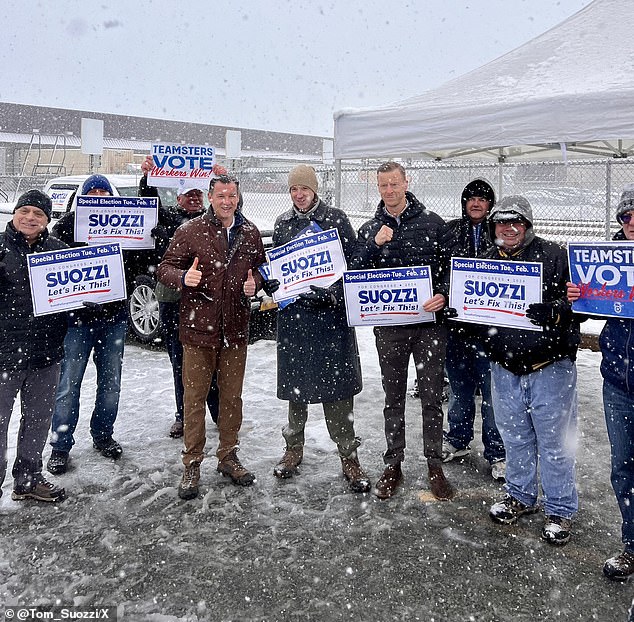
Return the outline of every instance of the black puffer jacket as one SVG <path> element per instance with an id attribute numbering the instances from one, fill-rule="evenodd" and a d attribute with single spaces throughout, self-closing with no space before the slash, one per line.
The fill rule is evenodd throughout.
<path id="1" fill-rule="evenodd" d="M 379 269 L 427 265 L 431 267 L 433 291 L 448 297 L 447 266 L 441 251 L 440 240 L 446 224 L 441 217 L 425 208 L 411 192 L 406 192 L 407 206 L 400 216 L 400 223 L 386 212 L 383 201 L 380 202 L 373 219 L 367 222 L 359 229 L 358 240 L 352 257 L 349 263 L 350 269 Z M 379 247 L 374 240 L 377 233 L 384 224 L 395 231 L 392 240 Z"/>
<path id="2" fill-rule="evenodd" d="M 48 230 L 44 231 L 34 245 L 30 246 L 22 234 L 15 229 L 12 223 L 8 223 L 5 232 L 0 234 L 0 258 L 6 269 L 5 275 L 0 277 L 0 370 L 11 371 L 21 369 L 39 369 L 61 360 L 63 356 L 63 344 L 67 325 L 65 312 L 35 317 L 33 313 L 33 307 L 27 267 L 27 255 L 37 252 L 52 251 L 67 248 L 66 244 L 48 234 Z"/>
<path id="3" fill-rule="evenodd" d="M 542 302 L 553 302 L 558 316 L 557 323 L 543 328 L 542 332 L 512 328 L 496 328 L 482 329 L 487 351 L 491 360 L 498 363 L 511 372 L 518 375 L 528 374 L 561 359 L 568 358 L 575 360 L 580 338 L 579 322 L 573 316 L 570 304 L 566 300 L 566 283 L 569 279 L 569 272 L 567 254 L 563 248 L 554 243 L 535 236 L 529 244 L 510 256 L 495 247 L 485 254 L 485 258 L 527 262 L 537 262 L 542 264 Z"/>
<path id="4" fill-rule="evenodd" d="M 334 306 L 315 308 L 308 306 L 299 299 L 278 312 L 277 337 L 277 395 L 280 399 L 304 403 L 327 403 L 346 399 L 360 393 L 362 386 L 360 361 L 354 328 L 348 328 L 341 279 L 329 289 L 337 301 Z M 273 242 L 276 247 L 292 240 L 313 221 L 324 230 L 337 228 L 346 259 L 350 257 L 356 238 L 348 218 L 343 211 L 320 201 L 309 219 L 300 217 L 291 209 L 278 217 L 274 227 Z"/>

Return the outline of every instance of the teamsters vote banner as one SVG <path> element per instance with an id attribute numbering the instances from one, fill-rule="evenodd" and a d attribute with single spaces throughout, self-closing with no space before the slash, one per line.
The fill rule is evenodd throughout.
<path id="1" fill-rule="evenodd" d="M 215 152 L 213 147 L 201 145 L 187 145 L 164 143 L 156 143 L 151 146 L 151 154 L 153 166 L 148 175 L 148 185 L 162 187 L 196 187 L 206 191 L 209 186 L 209 181 L 214 175 L 212 169 L 215 162 Z"/>
<path id="2" fill-rule="evenodd" d="M 454 320 L 496 326 L 538 331 L 544 330 L 532 324 L 525 316 L 526 309 L 530 304 L 541 302 L 542 290 L 542 263 L 451 257 L 450 307 L 456 308 L 458 315 Z"/>
<path id="3" fill-rule="evenodd" d="M 569 242 L 568 249 L 571 281 L 581 289 L 581 298 L 573 303 L 573 311 L 583 313 L 613 317 L 634 318 L 634 243 L 625 241 L 623 242 L 603 242 L 583 243 Z"/>
<path id="4" fill-rule="evenodd" d="M 85 242 L 91 245 L 118 241 L 123 249 L 154 249 L 154 239 L 151 234 L 152 229 L 156 226 L 158 214 L 158 198 L 153 198 L 97 196 L 78 196 L 75 214 L 75 242 Z"/>
<path id="5" fill-rule="evenodd" d="M 400 325 L 435 321 L 435 313 L 423 311 L 422 304 L 433 296 L 430 267 L 424 265 L 416 267 L 352 271 L 345 272 L 343 282 L 348 326 L 373 326 Z"/>
<path id="6" fill-rule="evenodd" d="M 37 316 L 83 308 L 84 301 L 103 303 L 126 298 L 126 291 L 123 262 L 120 245 L 115 243 L 101 245 L 73 248 L 27 255 L 28 267 L 34 313 Z"/>
<path id="7" fill-rule="evenodd" d="M 279 280 L 280 287 L 273 297 L 276 302 L 295 297 L 302 293 L 310 291 L 310 286 L 328 287 L 341 278 L 346 268 L 346 263 L 341 243 L 337 229 L 333 228 L 325 231 L 317 232 L 289 242 L 266 252 L 267 257 L 270 267 L 270 278 Z"/>

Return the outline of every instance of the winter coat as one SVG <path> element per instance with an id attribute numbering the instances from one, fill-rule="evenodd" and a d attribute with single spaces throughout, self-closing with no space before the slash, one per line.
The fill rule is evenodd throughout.
<path id="1" fill-rule="evenodd" d="M 338 282 L 329 289 L 336 299 L 335 307 L 313 308 L 302 302 L 301 298 L 278 312 L 277 335 L 277 395 L 280 399 L 304 403 L 328 403 L 349 398 L 361 392 L 362 384 L 360 361 L 355 332 L 347 323 L 342 284 Z M 346 259 L 350 256 L 355 240 L 355 234 L 347 216 L 343 211 L 319 201 L 315 211 L 307 218 L 300 217 L 292 209 L 279 216 L 274 224 L 273 245 L 279 246 L 292 240 L 313 221 L 323 230 L 337 228 Z"/>
<path id="2" fill-rule="evenodd" d="M 542 331 L 536 331 L 501 327 L 482 329 L 487 352 L 490 359 L 516 375 L 524 375 L 542 368 L 558 360 L 568 358 L 574 361 L 580 340 L 579 320 L 573 316 L 570 304 L 566 300 L 566 283 L 569 279 L 569 272 L 567 254 L 563 248 L 554 243 L 535 236 L 530 243 L 514 254 L 508 255 L 496 247 L 485 253 L 484 258 L 528 262 L 537 262 L 542 264 L 542 302 L 553 302 L 560 320 L 555 324 L 544 327 Z"/>
<path id="3" fill-rule="evenodd" d="M 21 369 L 40 369 L 63 359 L 63 343 L 67 328 L 66 313 L 57 313 L 34 317 L 27 265 L 27 255 L 37 252 L 52 251 L 67 248 L 67 245 L 49 234 L 48 230 L 44 230 L 34 245 L 30 246 L 22 234 L 18 232 L 11 222 L 7 224 L 5 232 L 0 233 L 0 261 L 4 264 L 6 272 L 0 274 L 0 370 L 11 371 Z"/>
<path id="4" fill-rule="evenodd" d="M 76 326 L 89 325 L 93 323 L 110 322 L 117 322 L 122 321 L 127 317 L 126 300 L 121 300 L 100 304 L 94 307 L 76 310 L 69 312 L 68 317 L 68 322 L 69 326 Z M 75 247 L 88 246 L 83 242 L 75 242 L 75 213 L 73 208 L 62 216 L 54 226 L 51 234 L 61 240 L 70 247 Z M 125 251 L 124 254 L 124 266 L 128 274 L 128 263 Z M 76 207 L 76 196 L 72 201 Z M 130 283 L 126 283 L 127 287 L 130 288 Z"/>
<path id="5" fill-rule="evenodd" d="M 400 223 L 386 212 L 383 200 L 379 203 L 375 216 L 360 228 L 357 242 L 349 265 L 349 269 L 380 269 L 419 266 L 427 265 L 431 267 L 433 294 L 442 293 L 448 301 L 448 269 L 441 247 L 441 237 L 447 224 L 441 217 L 425 208 L 411 192 L 406 192 L 407 206 L 400 216 Z M 377 233 L 384 224 L 394 230 L 393 239 L 381 246 L 377 245 L 374 240 Z M 442 318 L 442 313 L 436 315 L 439 322 Z"/>
<path id="6" fill-rule="evenodd" d="M 183 344 L 211 348 L 247 346 L 248 340 L 248 328 L 250 313 L 250 299 L 243 294 L 243 285 L 251 268 L 258 289 L 263 280 L 257 269 L 265 260 L 264 246 L 258 229 L 239 212 L 235 212 L 235 225 L 231 232 L 231 245 L 220 222 L 210 208 L 203 217 L 193 219 L 178 228 L 158 268 L 157 277 L 165 286 L 181 291 L 179 336 Z M 202 280 L 197 287 L 184 286 L 184 276 L 196 257 L 200 260 L 198 268 L 202 273 Z"/>
<path id="7" fill-rule="evenodd" d="M 602 317 L 600 319 L 606 319 L 605 324 L 599 338 L 600 349 L 602 354 L 601 373 L 606 381 L 627 393 L 634 395 L 634 319 Z M 621 229 L 613 236 L 614 240 L 623 241 L 627 239 Z"/>
<path id="8" fill-rule="evenodd" d="M 467 214 L 466 207 L 468 190 L 475 183 L 488 187 L 490 196 L 494 199 L 495 195 L 492 187 L 484 180 L 478 179 L 468 183 L 463 192 L 461 198 L 462 217 L 448 222 L 442 234 L 440 245 L 449 270 L 452 257 L 467 257 L 472 258 L 481 256 L 493 247 L 492 241 L 487 219 L 480 223 L 478 244 L 476 249 L 476 237 L 474 233 L 474 226 Z M 464 322 L 448 322 L 448 328 L 454 336 L 470 336 L 474 337 L 480 332 L 479 328 Z"/>

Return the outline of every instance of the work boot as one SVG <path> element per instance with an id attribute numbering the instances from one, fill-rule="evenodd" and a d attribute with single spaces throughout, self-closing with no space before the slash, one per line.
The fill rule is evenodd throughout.
<path id="1" fill-rule="evenodd" d="M 184 433 L 184 425 L 182 420 L 175 420 L 170 429 L 169 434 L 170 438 L 181 438 Z"/>
<path id="2" fill-rule="evenodd" d="M 369 491 L 371 487 L 370 481 L 360 464 L 355 451 L 349 458 L 340 457 L 344 476 L 349 481 L 351 490 L 354 492 L 359 492 L 364 493 Z"/>
<path id="3" fill-rule="evenodd" d="M 510 525 L 516 523 L 519 517 L 526 514 L 533 514 L 539 510 L 539 506 L 528 506 L 524 504 L 507 493 L 502 500 L 492 505 L 489 511 L 490 518 L 496 523 Z"/>
<path id="4" fill-rule="evenodd" d="M 118 442 L 111 437 L 109 437 L 101 441 L 97 441 L 93 440 L 93 447 L 100 452 L 102 456 L 115 460 L 119 459 L 123 452 L 122 448 Z"/>
<path id="5" fill-rule="evenodd" d="M 181 499 L 188 500 L 198 497 L 199 490 L 198 486 L 200 477 L 200 462 L 193 462 L 188 465 L 186 465 L 181 482 L 178 488 L 178 495 Z"/>
<path id="6" fill-rule="evenodd" d="M 541 537 L 550 544 L 557 545 L 564 545 L 570 540 L 571 532 L 571 520 L 555 515 L 547 515 L 545 519 L 545 523 L 542 529 Z"/>
<path id="7" fill-rule="evenodd" d="M 429 480 L 432 494 L 439 500 L 450 500 L 454 497 L 455 492 L 452 486 L 446 478 L 443 471 L 442 467 L 439 463 L 438 465 L 428 465 L 429 473 Z"/>
<path id="8" fill-rule="evenodd" d="M 69 459 L 69 453 L 64 451 L 53 449 L 50 457 L 47 463 L 47 470 L 54 475 L 58 475 L 66 473 L 67 471 Z"/>
<path id="9" fill-rule="evenodd" d="M 287 447 L 283 456 L 279 462 L 274 468 L 273 472 L 276 477 L 284 479 L 293 477 L 294 475 L 298 474 L 299 470 L 298 468 L 302 461 L 303 457 L 303 445 L 299 445 L 291 448 Z"/>
<path id="10" fill-rule="evenodd" d="M 615 581 L 627 581 L 628 577 L 634 574 L 634 552 L 625 550 L 620 554 L 615 556 L 607 560 L 603 568 L 603 572 L 606 577 Z"/>
<path id="11" fill-rule="evenodd" d="M 399 485 L 403 481 L 403 476 L 400 462 L 393 465 L 387 465 L 383 473 L 377 482 L 374 491 L 376 496 L 381 499 L 385 499 L 389 498 L 395 494 Z"/>
<path id="12" fill-rule="evenodd" d="M 12 494 L 12 499 L 16 501 L 30 498 L 38 501 L 49 502 L 57 502 L 65 500 L 65 489 L 47 481 L 40 473 L 33 475 L 31 480 L 24 484 L 20 485 L 15 484 Z"/>
<path id="13" fill-rule="evenodd" d="M 243 466 L 237 456 L 236 450 L 234 450 L 226 455 L 222 460 L 218 462 L 217 471 L 223 475 L 230 478 L 234 484 L 242 486 L 251 486 L 255 480 L 255 476 Z"/>

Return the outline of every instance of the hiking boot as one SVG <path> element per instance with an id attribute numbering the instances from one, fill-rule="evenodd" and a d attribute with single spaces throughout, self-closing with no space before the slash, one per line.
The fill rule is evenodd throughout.
<path id="1" fill-rule="evenodd" d="M 169 434 L 170 438 L 179 438 L 183 437 L 184 431 L 184 426 L 183 421 L 179 420 L 175 420 L 170 429 Z"/>
<path id="2" fill-rule="evenodd" d="M 303 457 L 303 446 L 299 445 L 291 448 L 287 447 L 283 456 L 279 462 L 274 468 L 273 472 L 276 477 L 284 479 L 293 477 L 294 475 L 298 474 L 299 470 L 298 468 L 302 461 Z"/>
<path id="3" fill-rule="evenodd" d="M 456 458 L 467 456 L 471 453 L 471 448 L 468 446 L 462 449 L 455 448 L 448 440 L 443 440 L 441 457 L 443 462 L 448 462 Z"/>
<path id="4" fill-rule="evenodd" d="M 243 466 L 237 456 L 236 450 L 234 450 L 227 455 L 217 464 L 217 471 L 223 475 L 230 478 L 234 484 L 242 486 L 251 486 L 255 480 L 255 476 Z"/>
<path id="5" fill-rule="evenodd" d="M 370 480 L 362 468 L 355 452 L 352 456 L 348 458 L 340 457 L 344 476 L 349 481 L 351 490 L 354 492 L 364 493 L 369 491 L 371 487 Z"/>
<path id="6" fill-rule="evenodd" d="M 499 524 L 504 524 L 508 525 L 516 523 L 520 516 L 526 514 L 531 514 L 537 512 L 539 508 L 537 505 L 533 506 L 529 506 L 525 505 L 510 495 L 508 493 L 502 500 L 492 505 L 489 512 L 490 518 L 495 522 Z"/>
<path id="7" fill-rule="evenodd" d="M 428 465 L 429 475 L 429 480 L 432 494 L 439 500 L 451 500 L 455 495 L 455 490 L 445 476 L 441 465 Z"/>
<path id="8" fill-rule="evenodd" d="M 396 463 L 395 465 L 387 465 L 383 473 L 377 482 L 375 486 L 374 492 L 377 497 L 381 499 L 385 499 L 389 498 L 395 494 L 399 485 L 403 481 L 403 476 L 400 463 Z"/>
<path id="9" fill-rule="evenodd" d="M 64 451 L 53 449 L 47 464 L 47 469 L 51 474 L 58 475 L 66 473 L 67 471 L 69 459 L 69 453 Z"/>
<path id="10" fill-rule="evenodd" d="M 181 481 L 178 488 L 178 495 L 181 499 L 188 500 L 198 497 L 199 490 L 198 485 L 200 477 L 200 462 L 193 462 L 186 466 Z"/>
<path id="11" fill-rule="evenodd" d="M 122 448 L 119 443 L 115 441 L 112 437 L 109 437 L 104 440 L 100 441 L 93 441 L 93 446 L 96 450 L 100 452 L 102 456 L 115 460 L 119 459 L 123 452 Z"/>
<path id="12" fill-rule="evenodd" d="M 634 574 L 634 552 L 625 550 L 622 553 L 607 560 L 604 565 L 603 570 L 604 575 L 609 578 L 616 581 L 626 581 L 630 575 Z"/>
<path id="13" fill-rule="evenodd" d="M 12 499 L 17 501 L 29 498 L 45 502 L 59 502 L 65 500 L 65 489 L 47 481 L 39 472 L 28 483 L 21 485 L 15 485 L 12 494 Z"/>
<path id="14" fill-rule="evenodd" d="M 503 482 L 506 480 L 506 461 L 503 459 L 496 461 L 491 464 L 491 474 L 492 478 L 496 481 Z"/>
<path id="15" fill-rule="evenodd" d="M 547 515 L 544 525 L 541 532 L 541 537 L 550 544 L 557 545 L 564 545 L 570 540 L 571 530 L 571 520 L 555 515 Z"/>

